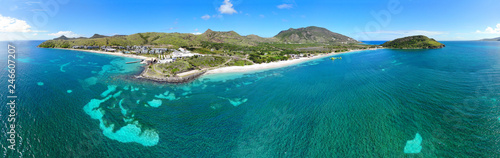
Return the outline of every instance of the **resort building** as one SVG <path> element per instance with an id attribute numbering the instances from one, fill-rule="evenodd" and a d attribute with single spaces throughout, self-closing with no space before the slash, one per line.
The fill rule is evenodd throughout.
<path id="1" fill-rule="evenodd" d="M 188 51 L 187 52 L 175 51 L 174 51 L 171 56 L 172 56 L 173 59 L 180 58 L 186 58 L 196 56 L 204 56 L 204 55 L 197 53 L 192 53 Z"/>
<path id="2" fill-rule="evenodd" d="M 167 59 L 163 59 L 158 61 L 159 64 L 169 63 L 174 62 L 174 59 L 168 58 Z"/>

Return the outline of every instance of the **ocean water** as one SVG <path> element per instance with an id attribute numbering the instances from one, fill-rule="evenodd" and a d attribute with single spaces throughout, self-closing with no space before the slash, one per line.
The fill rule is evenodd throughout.
<path id="1" fill-rule="evenodd" d="M 325 58 L 283 68 L 257 72 L 207 75 L 188 84 L 169 84 L 152 82 L 134 78 L 142 69 L 140 64 L 124 64 L 134 59 L 76 51 L 35 48 L 41 41 L 22 41 L 10 43 L 17 48 L 16 83 L 17 104 L 16 109 L 16 150 L 8 149 L 7 133 L 9 129 L 7 99 L 7 43 L 3 42 L 0 51 L 0 100 L 1 144 L 3 157 L 261 157 L 494 157 L 500 154 L 500 42 L 444 42 L 446 48 L 434 50 L 379 50 L 340 54 L 342 60 L 332 60 Z"/>
<path id="2" fill-rule="evenodd" d="M 361 41 L 363 45 L 364 44 L 375 45 L 379 45 L 384 43 L 388 41 Z"/>

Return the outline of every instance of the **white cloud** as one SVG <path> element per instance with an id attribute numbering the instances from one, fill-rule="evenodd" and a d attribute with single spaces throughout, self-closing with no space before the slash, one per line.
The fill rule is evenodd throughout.
<path id="1" fill-rule="evenodd" d="M 203 34 L 199 32 L 195 32 L 191 34 L 198 35 Z"/>
<path id="2" fill-rule="evenodd" d="M 9 8 L 11 12 L 12 11 L 16 11 L 19 7 L 16 5 L 14 5 Z"/>
<path id="3" fill-rule="evenodd" d="M 35 12 L 46 12 L 46 10 L 42 9 L 33 9 L 30 11 Z"/>
<path id="4" fill-rule="evenodd" d="M 261 14 L 258 16 L 261 18 L 265 18 L 265 15 Z"/>
<path id="5" fill-rule="evenodd" d="M 193 30 L 196 32 L 200 30 L 197 28 Z"/>
<path id="6" fill-rule="evenodd" d="M 493 34 L 500 34 L 500 24 L 499 22 L 496 26 L 496 28 L 488 27 L 484 30 L 486 31 L 483 31 L 477 30 L 476 33 Z"/>
<path id="7" fill-rule="evenodd" d="M 0 32 L 33 32 L 30 25 L 28 25 L 26 21 L 17 19 L 15 18 L 7 17 L 0 15 Z"/>
<path id="8" fill-rule="evenodd" d="M 207 14 L 201 17 L 201 18 L 205 20 L 207 20 L 211 18 L 211 16 Z"/>
<path id="9" fill-rule="evenodd" d="M 282 5 L 278 5 L 277 8 L 282 9 L 289 9 L 293 8 L 293 4 L 280 4 Z"/>
<path id="10" fill-rule="evenodd" d="M 446 34 L 446 32 L 434 31 L 416 30 L 397 31 L 388 31 L 380 30 L 382 31 L 370 32 L 365 32 L 363 33 L 370 34 L 382 34 L 399 35 L 406 36 L 419 35 L 432 36 Z"/>
<path id="11" fill-rule="evenodd" d="M 215 14 L 217 15 L 212 15 L 212 18 L 220 18 L 224 17 L 220 14 Z"/>
<path id="12" fill-rule="evenodd" d="M 36 4 L 40 4 L 42 2 L 27 1 L 29 2 L 25 2 L 25 4 L 29 5 Z"/>
<path id="13" fill-rule="evenodd" d="M 223 4 L 218 8 L 220 9 L 218 9 L 221 14 L 230 14 L 237 13 L 237 11 L 233 8 L 233 4 L 229 1 L 231 0 L 224 0 Z"/>
<path id="14" fill-rule="evenodd" d="M 84 36 L 83 35 L 77 34 L 71 31 L 60 31 L 56 33 L 47 34 L 50 36 L 52 36 L 59 37 L 63 35 L 69 38 L 80 37 Z"/>

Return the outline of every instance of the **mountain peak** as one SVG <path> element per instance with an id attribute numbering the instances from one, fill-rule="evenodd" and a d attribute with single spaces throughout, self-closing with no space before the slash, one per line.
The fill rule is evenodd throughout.
<path id="1" fill-rule="evenodd" d="M 208 29 L 203 33 L 205 34 L 206 33 L 210 33 L 215 31 L 212 31 L 214 30 Z"/>
<path id="2" fill-rule="evenodd" d="M 296 28 L 298 29 L 290 28 L 291 29 L 281 31 L 280 33 L 275 36 L 277 38 L 284 42 L 293 43 L 359 43 L 359 42 L 347 36 L 332 32 L 329 30 L 325 28 L 314 26 L 307 26 L 309 27 Z"/>
<path id="3" fill-rule="evenodd" d="M 95 34 L 91 37 L 89 38 L 101 38 L 108 37 L 108 36 L 97 34 Z"/>
<path id="4" fill-rule="evenodd" d="M 68 38 L 64 35 L 61 36 L 57 38 L 52 39 L 54 40 L 67 40 Z"/>

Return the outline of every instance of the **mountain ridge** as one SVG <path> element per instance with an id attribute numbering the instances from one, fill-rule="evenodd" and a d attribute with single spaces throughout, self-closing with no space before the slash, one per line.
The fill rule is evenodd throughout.
<path id="1" fill-rule="evenodd" d="M 500 41 L 500 37 L 496 37 L 498 38 L 491 38 L 487 39 L 487 38 L 479 40 L 482 41 Z"/>
<path id="2" fill-rule="evenodd" d="M 314 26 L 310 26 L 308 27 L 304 27 L 295 29 L 293 28 L 289 28 L 288 30 L 284 30 L 280 32 L 275 36 L 274 37 L 279 39 L 284 42 L 291 43 L 342 43 L 346 44 L 351 43 L 360 43 L 360 42 L 354 39 L 344 35 L 338 33 L 332 32 L 329 30 L 325 28 Z"/>
<path id="3" fill-rule="evenodd" d="M 338 44 L 361 43 L 353 39 L 344 35 L 332 32 L 329 30 L 324 28 L 312 26 L 302 28 L 283 30 L 275 36 L 267 38 L 252 34 L 243 36 L 234 31 L 214 31 L 208 28 L 203 34 L 196 35 L 189 33 L 169 33 L 153 32 L 137 33 L 129 35 L 123 35 L 107 36 L 96 34 L 88 38 L 83 37 L 77 38 L 68 38 L 64 36 L 59 37 L 52 40 L 48 40 L 39 45 L 41 47 L 53 47 L 83 45 L 91 46 L 98 45 L 96 46 L 111 45 L 117 46 L 138 45 L 163 45 L 184 47 L 185 46 L 201 46 L 203 42 L 220 43 L 245 46 L 255 46 L 261 43 L 307 43 L 330 44 Z"/>

